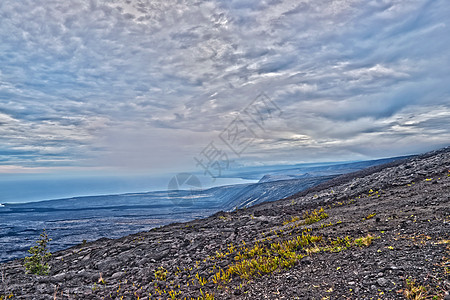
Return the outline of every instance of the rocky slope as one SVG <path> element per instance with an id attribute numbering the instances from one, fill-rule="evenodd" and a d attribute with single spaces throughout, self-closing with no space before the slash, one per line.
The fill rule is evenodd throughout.
<path id="1" fill-rule="evenodd" d="M 51 268 L 49 277 L 25 274 L 21 259 L 1 265 L 0 297 L 15 299 L 341 299 L 447 299 L 450 285 L 450 146 L 442 150 L 345 175 L 289 198 L 228 213 L 220 213 L 205 219 L 171 225 L 114 240 L 103 239 L 54 253 L 50 261 Z"/>

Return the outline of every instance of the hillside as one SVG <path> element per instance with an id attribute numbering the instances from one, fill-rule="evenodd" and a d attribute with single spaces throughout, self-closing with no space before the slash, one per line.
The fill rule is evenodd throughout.
<path id="1" fill-rule="evenodd" d="M 185 222 L 210 216 L 219 211 L 229 211 L 265 202 L 274 201 L 293 195 L 343 174 L 352 172 L 389 161 L 395 160 L 395 158 L 347 163 L 303 164 L 287 167 L 283 170 L 276 166 L 271 169 L 254 167 L 250 169 L 253 177 L 259 174 L 269 174 L 259 183 L 227 185 L 203 189 L 197 187 L 193 190 L 170 190 L 110 195 L 85 196 L 24 203 L 10 203 L 0 204 L 0 263 L 28 256 L 27 251 L 34 243 L 44 227 L 53 238 L 49 248 L 53 251 L 63 250 L 76 245 L 84 241 L 94 241 L 104 237 L 113 239 L 149 230 L 175 222 Z M 283 174 L 288 174 L 282 180 Z"/>
<path id="2" fill-rule="evenodd" d="M 208 218 L 184 223 L 177 223 L 114 240 L 104 239 L 76 246 L 53 254 L 50 261 L 50 276 L 26 275 L 20 259 L 1 265 L 2 279 L 0 294 L 16 299 L 262 299 L 403 299 L 447 299 L 450 286 L 450 147 L 441 150 L 340 176 L 289 198 L 227 213 L 222 212 Z"/>

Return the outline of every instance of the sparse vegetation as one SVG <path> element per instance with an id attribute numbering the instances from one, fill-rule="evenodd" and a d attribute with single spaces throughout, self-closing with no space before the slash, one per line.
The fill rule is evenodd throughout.
<path id="1" fill-rule="evenodd" d="M 324 212 L 324 208 L 322 206 L 321 208 L 317 210 L 317 209 L 311 212 L 305 211 L 304 215 L 303 213 L 303 217 L 304 219 L 303 224 L 308 225 L 318 222 L 321 220 L 328 218 L 328 214 Z"/>
<path id="2" fill-rule="evenodd" d="M 287 225 L 287 224 L 295 222 L 299 220 L 300 218 L 297 216 L 293 216 L 292 218 L 283 222 L 283 225 Z"/>
<path id="3" fill-rule="evenodd" d="M 26 257 L 24 263 L 25 268 L 27 273 L 38 275 L 48 275 L 50 267 L 48 263 L 49 258 L 51 257 L 51 253 L 47 250 L 47 245 L 51 240 L 44 229 L 40 235 L 40 239 L 35 242 L 39 245 L 31 247 L 28 251 L 32 256 Z"/>
<path id="4" fill-rule="evenodd" d="M 156 281 L 157 280 L 164 281 L 166 280 L 168 271 L 163 267 L 159 267 L 154 273 Z"/>
<path id="5" fill-rule="evenodd" d="M 425 287 L 417 284 L 416 281 L 411 278 L 407 278 L 406 281 L 406 287 L 403 291 L 403 295 L 408 299 L 417 300 L 427 299 L 427 291 Z"/>
<path id="6" fill-rule="evenodd" d="M 237 213 L 222 212 L 216 217 L 209 218 L 206 226 L 200 222 L 177 225 L 184 233 L 167 232 L 146 235 L 137 237 L 129 238 L 131 250 L 123 243 L 120 247 L 129 253 L 118 271 L 104 270 L 105 278 L 96 276 L 89 286 L 88 291 L 99 298 L 112 299 L 156 299 L 211 300 L 215 297 L 222 299 L 224 294 L 257 299 L 261 283 L 272 298 L 277 298 L 276 283 L 295 282 L 299 278 L 309 280 L 307 287 L 298 288 L 307 294 L 305 299 L 317 295 L 318 299 L 353 298 L 394 299 L 398 298 L 442 300 L 449 287 L 448 280 L 450 263 L 448 256 L 450 248 L 448 236 L 435 234 L 440 230 L 427 231 L 428 226 L 440 226 L 449 221 L 448 216 L 435 208 L 436 214 L 431 214 L 429 210 L 415 208 L 424 203 L 442 207 L 433 193 L 428 200 L 402 193 L 406 188 L 400 187 L 394 193 L 387 189 L 383 192 L 357 186 L 357 192 L 346 197 L 338 195 L 321 203 L 326 209 L 316 206 L 305 212 L 300 200 L 297 207 L 276 206 L 259 210 L 241 210 Z M 144 252 L 140 249 L 150 249 L 171 254 L 180 248 L 184 248 L 177 256 L 151 260 L 146 269 L 137 271 L 139 276 L 134 275 L 135 266 L 127 267 L 126 263 L 140 258 Z M 74 251 L 78 256 L 58 255 L 57 261 L 66 264 L 89 257 L 88 251 L 96 242 L 80 244 L 88 248 Z M 424 260 L 420 261 L 424 271 L 414 269 L 415 259 L 397 265 L 395 257 L 404 256 L 406 251 L 424 253 Z M 366 269 L 370 280 L 363 280 L 354 264 L 347 259 L 353 259 Z M 378 200 L 363 199 L 381 195 L 380 204 L 394 203 L 395 211 L 378 204 Z M 386 261 L 386 267 L 383 271 L 371 265 L 375 261 Z M 400 194 L 403 202 L 388 202 L 387 197 Z M 4 288 L 0 293 L 0 300 L 13 298 Z M 105 258 L 118 252 L 102 250 L 98 252 Z M 360 222 L 376 217 L 383 217 L 383 222 Z M 420 185 L 435 186 L 422 180 L 413 189 Z M 321 192 L 319 198 L 328 197 L 329 192 Z M 329 268 L 325 276 L 318 268 Z M 312 278 L 300 277 L 308 276 L 312 269 L 314 274 Z M 64 292 L 56 287 L 55 294 Z M 408 271 L 409 278 L 402 277 Z M 299 267 L 287 270 L 300 263 Z M 407 202 L 412 207 L 404 207 Z M 155 247 L 147 247 L 147 242 Z M 352 276 L 344 278 L 345 273 Z M 114 281 L 119 278 L 123 279 L 119 282 Z"/>
<path id="7" fill-rule="evenodd" d="M 354 240 L 354 243 L 356 246 L 363 247 L 363 246 L 368 247 L 372 242 L 374 238 L 374 237 L 369 234 L 365 237 L 359 238 Z"/>
<path id="8" fill-rule="evenodd" d="M 362 219 L 364 220 L 368 220 L 374 217 L 375 215 L 376 217 L 376 213 L 372 213 L 370 214 L 364 218 Z"/>

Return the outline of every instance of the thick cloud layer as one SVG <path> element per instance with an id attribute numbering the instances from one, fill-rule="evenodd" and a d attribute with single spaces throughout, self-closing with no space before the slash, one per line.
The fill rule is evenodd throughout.
<path id="1" fill-rule="evenodd" d="M 450 25 L 448 20 L 450 5 L 447 0 L 357 0 L 177 1 L 173 0 L 37 1 L 2 0 L 0 4 L 0 172 L 27 172 L 57 168 L 95 168 L 118 167 L 145 169 L 185 168 L 196 164 L 193 160 L 211 141 L 230 152 L 218 136 L 262 91 L 283 111 L 265 122 L 263 130 L 254 127 L 255 139 L 236 160 L 246 164 L 324 160 L 355 159 L 416 153 L 448 144 L 450 140 Z"/>

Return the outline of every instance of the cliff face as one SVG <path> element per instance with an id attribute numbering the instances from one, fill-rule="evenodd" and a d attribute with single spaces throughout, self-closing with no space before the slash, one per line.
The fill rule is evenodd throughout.
<path id="1" fill-rule="evenodd" d="M 21 259 L 1 265 L 2 279 L 0 295 L 12 295 L 12 299 L 183 299 L 329 299 L 397 299 L 420 293 L 443 299 L 450 288 L 449 268 L 450 246 L 450 147 L 439 151 L 338 177 L 315 188 L 284 200 L 263 204 L 229 213 L 220 213 L 205 219 L 179 224 L 174 224 L 115 240 L 103 239 L 54 253 L 50 261 L 50 276 L 25 275 Z"/>

